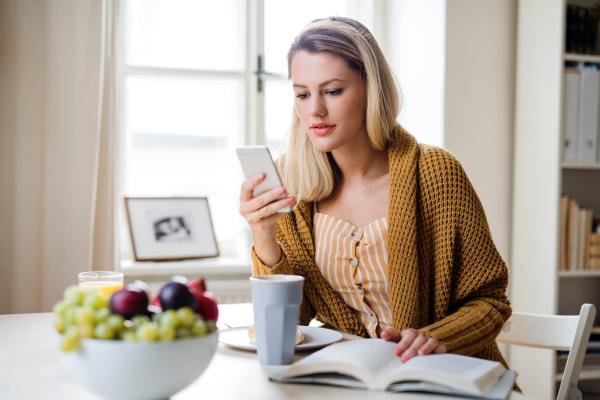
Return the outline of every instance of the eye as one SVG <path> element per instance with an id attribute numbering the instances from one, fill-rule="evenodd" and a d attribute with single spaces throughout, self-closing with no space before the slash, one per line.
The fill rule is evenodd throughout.
<path id="1" fill-rule="evenodd" d="M 296 94 L 296 97 L 300 99 L 304 99 L 308 96 L 307 95 L 303 93 L 300 93 Z"/>
<path id="2" fill-rule="evenodd" d="M 336 96 L 340 94 L 342 91 L 342 89 L 335 89 L 337 90 L 333 90 L 326 92 L 332 96 Z"/>

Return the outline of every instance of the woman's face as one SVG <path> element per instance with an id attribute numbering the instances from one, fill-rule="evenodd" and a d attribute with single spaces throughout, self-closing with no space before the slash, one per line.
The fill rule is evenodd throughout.
<path id="1" fill-rule="evenodd" d="M 328 152 L 341 148 L 349 144 L 363 143 L 367 137 L 366 128 L 366 94 L 360 73 L 349 68 L 344 60 L 339 57 L 328 52 L 309 53 L 303 50 L 294 55 L 291 65 L 291 71 L 293 87 L 295 94 L 295 107 L 303 125 L 313 144 L 319 151 Z"/>

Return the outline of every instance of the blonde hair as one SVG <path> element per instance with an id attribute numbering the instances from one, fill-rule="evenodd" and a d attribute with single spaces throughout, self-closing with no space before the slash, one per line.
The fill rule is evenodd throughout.
<path id="1" fill-rule="evenodd" d="M 287 55 L 288 69 L 288 78 L 291 79 L 291 65 L 294 55 L 300 51 L 306 51 L 310 53 L 329 52 L 342 58 L 350 68 L 361 74 L 366 89 L 366 128 L 372 146 L 378 150 L 384 150 L 391 139 L 401 107 L 401 95 L 394 76 L 380 48 L 372 35 L 364 25 L 352 19 L 335 16 L 311 21 L 294 40 Z M 321 152 L 314 147 L 294 107 L 289 136 L 288 150 L 280 161 L 279 166 L 287 192 L 298 200 L 315 201 L 323 199 L 330 195 L 334 187 L 336 166 L 330 154 Z"/>

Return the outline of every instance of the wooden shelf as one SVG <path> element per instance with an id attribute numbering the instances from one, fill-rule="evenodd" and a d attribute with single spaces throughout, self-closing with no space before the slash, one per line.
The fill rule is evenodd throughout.
<path id="1" fill-rule="evenodd" d="M 590 277 L 600 277 L 600 270 L 583 270 L 579 271 L 559 271 L 558 274 L 559 277 L 571 278 Z"/>
<path id="2" fill-rule="evenodd" d="M 587 380 L 600 379 L 600 367 L 596 366 L 592 367 L 587 367 L 583 366 L 581 370 L 579 378 L 579 380 Z M 558 373 L 556 374 L 555 375 L 555 381 L 559 382 L 562 380 L 563 374 L 564 373 Z"/>
<path id="3" fill-rule="evenodd" d="M 566 61 L 583 62 L 587 62 L 600 63 L 600 55 L 577 54 L 573 53 L 565 53 L 564 56 L 564 60 Z"/>
<path id="4" fill-rule="evenodd" d="M 563 169 L 571 169 L 592 170 L 600 170 L 600 163 L 591 163 L 587 164 L 568 162 L 563 162 L 561 165 Z"/>

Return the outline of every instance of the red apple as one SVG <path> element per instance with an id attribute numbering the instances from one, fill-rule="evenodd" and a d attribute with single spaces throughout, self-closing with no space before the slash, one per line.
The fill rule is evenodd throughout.
<path id="1" fill-rule="evenodd" d="M 204 278 L 200 277 L 198 277 L 194 279 L 188 284 L 188 287 L 191 291 L 196 290 L 200 291 L 202 293 L 206 292 L 206 286 Z"/>
<path id="2" fill-rule="evenodd" d="M 203 293 L 198 290 L 192 290 L 192 295 L 193 294 L 197 301 L 195 311 L 199 314 L 206 320 L 211 320 L 216 322 L 218 317 L 218 308 L 217 303 L 212 294 L 213 293 L 207 292 Z"/>
<path id="3" fill-rule="evenodd" d="M 162 310 L 162 307 L 160 303 L 159 296 L 157 295 L 153 300 L 151 303 L 151 305 L 157 307 L 161 310 Z"/>

